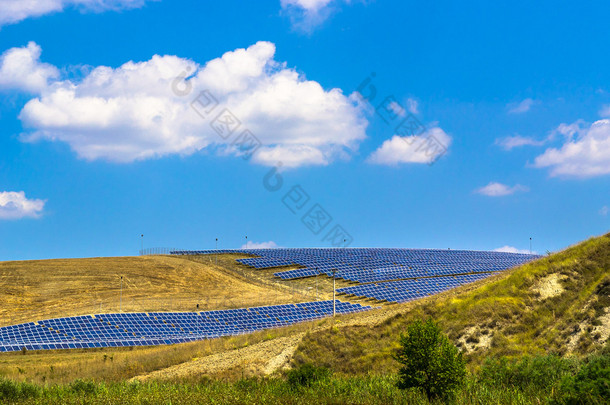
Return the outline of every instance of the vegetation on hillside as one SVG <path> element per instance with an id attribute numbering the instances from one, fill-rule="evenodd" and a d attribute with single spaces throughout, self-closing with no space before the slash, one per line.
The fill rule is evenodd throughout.
<path id="1" fill-rule="evenodd" d="M 471 370 L 475 371 L 486 357 L 556 354 L 560 356 L 570 354 L 581 356 L 600 348 L 608 337 L 610 298 L 610 234 L 592 239 L 558 253 L 538 260 L 476 284 L 479 288 L 466 287 L 467 291 L 448 292 L 414 303 L 402 312 L 377 325 L 350 326 L 323 330 L 305 336 L 293 358 L 294 365 L 321 361 L 321 365 L 346 375 L 395 373 L 398 367 L 391 354 L 399 347 L 396 338 L 407 324 L 418 318 L 435 320 L 454 343 L 463 349 Z M 552 294 L 545 290 L 544 284 L 546 279 L 557 280 Z"/>
<path id="2" fill-rule="evenodd" d="M 195 382 L 157 382 L 141 383 L 135 382 L 99 383 L 79 379 L 67 384 L 43 386 L 25 382 L 20 383 L 0 378 L 0 402 L 31 404 L 83 404 L 133 403 L 138 404 L 161 403 L 197 404 L 206 403 L 235 404 L 318 404 L 322 403 L 379 404 L 443 404 L 446 400 L 436 399 L 431 400 L 420 390 L 403 390 L 399 388 L 400 381 L 396 375 L 376 376 L 348 376 L 332 375 L 329 369 L 308 364 L 289 371 L 285 377 L 265 378 L 245 378 L 232 382 L 203 378 Z M 610 350 L 606 350 L 581 360 L 560 358 L 556 356 L 526 357 L 519 360 L 499 359 L 486 361 L 478 373 L 466 375 L 465 384 L 458 386 L 449 402 L 457 405 L 476 404 L 537 404 L 546 403 L 550 405 L 569 404 L 604 404 L 610 396 Z"/>
<path id="3" fill-rule="evenodd" d="M 401 334 L 399 341 L 400 347 L 394 355 L 395 360 L 400 364 L 398 388 L 409 389 L 414 388 L 423 391 L 429 399 L 437 398 L 446 399 L 450 397 L 459 386 L 463 384 L 466 371 L 465 363 L 462 357 L 462 353 L 448 339 L 441 331 L 437 324 L 430 319 L 424 323 L 419 319 L 407 326 L 405 334 Z"/>

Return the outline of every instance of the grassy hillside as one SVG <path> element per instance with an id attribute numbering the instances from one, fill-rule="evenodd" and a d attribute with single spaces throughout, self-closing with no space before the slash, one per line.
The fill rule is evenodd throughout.
<path id="1" fill-rule="evenodd" d="M 387 305 L 377 310 L 295 325 L 290 327 L 248 335 L 160 347 L 13 353 L 0 354 L 0 377 L 39 383 L 68 383 L 78 378 L 115 382 L 134 378 L 148 382 L 158 380 L 195 382 L 203 378 L 237 380 L 241 378 L 273 374 L 290 362 L 295 366 L 307 362 L 328 366 L 337 376 L 394 373 L 398 366 L 391 357 L 401 331 L 412 319 L 431 317 L 438 321 L 449 337 L 465 351 L 471 368 L 478 369 L 484 358 L 490 356 L 557 353 L 582 355 L 599 348 L 610 333 L 610 234 L 581 243 L 564 251 L 494 277 L 422 300 L 400 305 Z M 125 311 L 163 309 L 189 310 L 199 301 L 202 309 L 222 305 L 226 307 L 301 301 L 312 298 L 298 292 L 309 291 L 318 283 L 324 300 L 330 294 L 331 279 L 311 280 L 274 284 L 271 270 L 251 271 L 235 264 L 233 256 L 220 256 L 217 267 L 214 259 L 161 257 L 69 260 L 0 263 L 0 301 L 9 303 L 0 307 L 2 324 L 54 316 L 98 312 L 98 304 L 91 297 L 103 299 L 103 311 L 118 310 L 118 278 L 124 274 L 123 307 Z"/>
<path id="2" fill-rule="evenodd" d="M 230 308 L 302 301 L 306 298 L 291 291 L 253 282 L 227 268 L 228 263 L 234 266 L 234 258 L 221 257 L 217 266 L 215 260 L 196 262 L 179 257 L 161 256 L 102 258 L 0 262 L 0 326 L 48 318 L 98 313 L 118 312 L 121 305 L 120 279 L 123 275 L 122 308 L 124 312 L 175 311 L 194 311 L 198 303 L 201 310 L 224 308 Z"/>
<path id="3" fill-rule="evenodd" d="M 467 353 L 471 368 L 478 368 L 485 356 L 536 354 L 555 353 L 561 355 L 586 353 L 601 347 L 608 338 L 610 331 L 610 234 L 592 239 L 558 253 L 520 267 L 490 279 L 484 280 L 470 286 L 417 302 L 402 306 L 403 310 L 379 324 L 342 327 L 319 331 L 305 336 L 294 355 L 293 364 L 301 364 L 307 362 L 324 365 L 336 371 L 348 374 L 384 373 L 397 371 L 397 364 L 391 357 L 399 335 L 407 323 L 416 318 L 432 318 L 439 323 L 452 340 Z"/>

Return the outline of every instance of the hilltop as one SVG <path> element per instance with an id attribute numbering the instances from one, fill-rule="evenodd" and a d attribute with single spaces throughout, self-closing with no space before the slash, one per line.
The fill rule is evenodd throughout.
<path id="1" fill-rule="evenodd" d="M 247 256 L 221 257 L 216 265 L 216 258 L 198 261 L 172 256 L 144 256 L 136 257 L 98 258 L 0 262 L 0 326 L 35 321 L 40 319 L 113 312 L 196 311 L 198 304 L 200 310 L 288 303 L 305 300 L 302 295 L 276 285 L 263 283 L 236 272 L 227 269 L 227 263 L 234 264 L 234 259 Z"/>

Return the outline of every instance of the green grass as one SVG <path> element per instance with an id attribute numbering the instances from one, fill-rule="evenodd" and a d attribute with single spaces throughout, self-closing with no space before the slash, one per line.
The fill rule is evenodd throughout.
<path id="1" fill-rule="evenodd" d="M 414 388 L 403 390 L 398 388 L 398 376 L 394 374 L 379 376 L 368 375 L 352 376 L 333 374 L 331 370 L 311 364 L 307 364 L 272 378 L 244 378 L 231 382 L 203 377 L 196 381 L 187 381 L 133 383 L 123 382 L 109 383 L 77 380 L 67 384 L 47 384 L 43 385 L 0 379 L 0 402 L 20 404 L 104 404 L 123 403 L 146 404 L 199 404 L 204 403 L 227 404 L 408 404 L 440 404 L 446 402 L 439 400 L 429 400 L 421 390 Z M 610 344 L 605 348 L 581 360 L 562 358 L 554 355 L 530 357 L 526 356 L 517 359 L 499 358 L 487 358 L 479 372 L 467 376 L 447 402 L 458 405 L 485 404 L 604 404 L 610 394 Z"/>
<path id="2" fill-rule="evenodd" d="M 125 403 L 142 404 L 172 403 L 187 404 L 217 403 L 222 404 L 317 404 L 321 403 L 344 404 L 424 404 L 429 403 L 424 394 L 413 390 L 403 391 L 396 388 L 396 379 L 392 377 L 360 376 L 362 377 L 334 377 L 313 383 L 309 386 L 295 386 L 282 379 L 246 379 L 235 382 L 211 381 L 204 380 L 199 383 L 104 383 L 98 384 L 76 380 L 73 384 L 41 387 L 25 383 L 10 383 L 12 388 L 3 387 L 0 381 L 0 400 L 10 403 L 39 404 L 49 403 L 80 404 L 84 403 L 93 404 Z M 495 388 L 477 383 L 472 377 L 456 395 L 456 404 L 494 403 L 501 404 L 537 404 L 540 396 L 531 393 L 526 394 L 517 389 Z"/>

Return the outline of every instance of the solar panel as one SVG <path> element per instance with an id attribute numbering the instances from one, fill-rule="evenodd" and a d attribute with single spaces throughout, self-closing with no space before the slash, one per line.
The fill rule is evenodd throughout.
<path id="1" fill-rule="evenodd" d="M 279 249 L 251 249 L 192 251 L 177 251 L 172 253 L 182 255 L 195 254 L 200 255 L 225 253 L 250 254 L 258 257 L 238 259 L 239 263 L 258 269 L 294 265 L 302 268 L 274 273 L 277 277 L 287 280 L 314 276 L 320 274 L 331 276 L 336 270 L 336 277 L 350 281 L 364 283 L 421 277 L 431 277 L 477 273 L 485 273 L 504 270 L 538 258 L 540 256 L 533 255 L 499 252 L 427 249 L 347 248 L 307 248 Z"/>
<path id="2" fill-rule="evenodd" d="M 42 320 L 38 322 L 4 327 L 0 328 L 0 352 L 20 351 L 24 346 L 27 350 L 76 349 L 96 347 L 120 347 L 170 344 L 226 336 L 235 336 L 259 330 L 284 326 L 328 316 L 329 312 L 316 312 L 312 310 L 322 304 L 332 309 L 332 301 L 318 302 L 215 311 L 197 312 L 118 313 Z M 371 307 L 337 301 L 337 307 L 341 309 L 341 313 L 359 312 Z M 268 313 L 276 315 L 272 318 Z"/>

